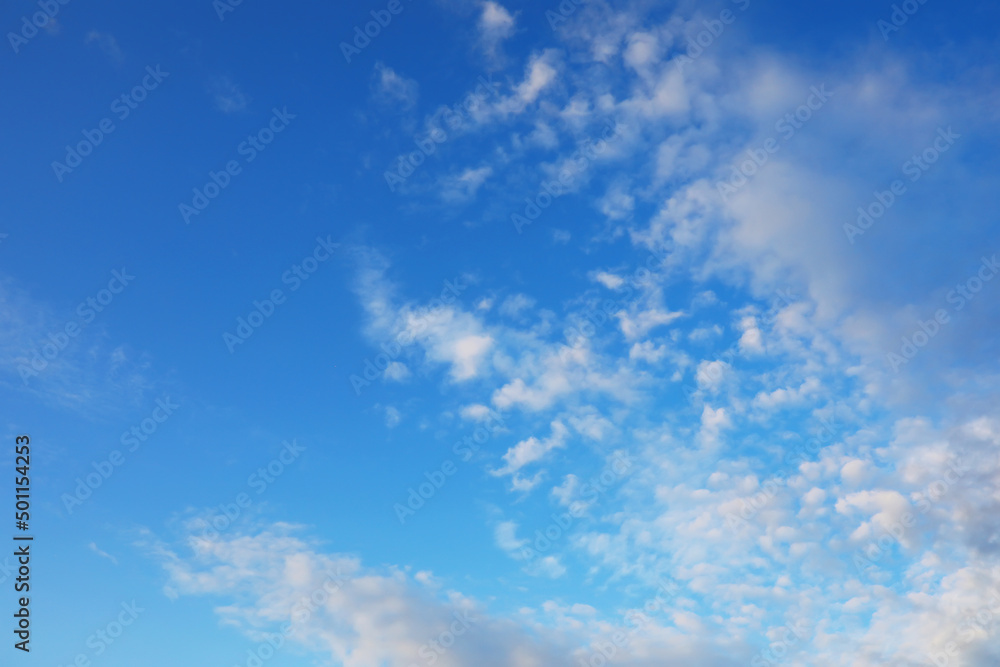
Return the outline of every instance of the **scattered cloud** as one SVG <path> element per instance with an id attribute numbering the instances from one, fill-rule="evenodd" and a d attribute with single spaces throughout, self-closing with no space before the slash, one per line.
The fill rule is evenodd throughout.
<path id="1" fill-rule="evenodd" d="M 114 64 L 121 64 L 124 60 L 124 55 L 115 37 L 108 33 L 92 30 L 87 34 L 86 43 L 96 45 Z"/>
<path id="2" fill-rule="evenodd" d="M 209 92 L 212 97 L 217 110 L 227 114 L 240 112 L 246 109 L 251 100 L 244 94 L 239 85 L 226 76 L 218 76 L 213 79 L 209 85 Z"/>
<path id="3" fill-rule="evenodd" d="M 417 82 L 401 75 L 391 68 L 379 62 L 375 64 L 371 86 L 373 95 L 376 101 L 385 106 L 397 108 L 404 111 L 413 108 L 419 97 L 419 86 Z"/>
<path id="4" fill-rule="evenodd" d="M 482 5 L 482 9 L 478 21 L 478 28 L 481 48 L 491 63 L 497 64 L 503 59 L 501 48 L 503 42 L 514 34 L 516 23 L 516 17 L 500 4 L 491 0 L 486 0 Z"/>

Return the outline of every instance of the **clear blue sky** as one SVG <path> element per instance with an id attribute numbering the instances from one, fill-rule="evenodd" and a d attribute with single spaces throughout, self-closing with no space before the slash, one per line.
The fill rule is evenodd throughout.
<path id="1" fill-rule="evenodd" d="M 996 625 L 976 623 L 968 610 L 1000 609 L 998 338 L 997 4 L 989 2 L 698 3 L 447 0 L 268 4 L 260 0 L 137 4 L 13 0 L 3 7 L 0 257 L 1 510 L 13 513 L 14 437 L 31 435 L 32 653 L 15 650 L 6 624 L 2 664 L 137 666 L 328 665 L 351 667 L 597 665 L 607 652 L 621 665 L 995 665 L 1000 658 Z M 8 622 L 16 602 L 10 556 L 0 559 L 0 608 Z"/>

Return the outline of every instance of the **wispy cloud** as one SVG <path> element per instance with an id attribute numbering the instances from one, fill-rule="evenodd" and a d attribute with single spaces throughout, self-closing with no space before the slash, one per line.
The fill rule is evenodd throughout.
<path id="1" fill-rule="evenodd" d="M 95 30 L 91 30 L 87 35 L 86 40 L 86 44 L 95 44 L 110 60 L 116 64 L 121 64 L 124 60 L 124 54 L 119 45 L 117 40 L 113 35 Z"/>
<path id="2" fill-rule="evenodd" d="M 245 110 L 250 102 L 250 98 L 242 91 L 239 85 L 227 76 L 217 76 L 210 82 L 208 89 L 217 110 L 227 114 L 240 112 Z"/>

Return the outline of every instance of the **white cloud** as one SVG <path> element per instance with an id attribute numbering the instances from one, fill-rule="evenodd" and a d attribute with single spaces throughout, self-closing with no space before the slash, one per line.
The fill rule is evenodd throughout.
<path id="1" fill-rule="evenodd" d="M 635 198 L 629 192 L 627 184 L 621 182 L 613 184 L 598 202 L 598 206 L 601 212 L 611 220 L 621 220 L 629 217 L 632 213 L 635 207 Z"/>
<path id="2" fill-rule="evenodd" d="M 465 202 L 474 198 L 481 187 L 494 172 L 491 166 L 483 166 L 476 168 L 467 168 L 459 174 L 441 178 L 441 198 L 448 202 Z"/>
<path id="3" fill-rule="evenodd" d="M 528 626 L 488 615 L 480 604 L 455 590 L 439 592 L 433 578 L 423 574 L 411 577 L 400 569 L 378 571 L 364 568 L 357 559 L 343 555 L 320 553 L 312 544 L 295 536 L 288 524 L 278 524 L 251 534 L 232 533 L 212 540 L 190 536 L 185 550 L 177 550 L 146 535 L 141 544 L 160 561 L 169 576 L 168 591 L 175 595 L 210 595 L 227 603 L 213 606 L 222 623 L 240 629 L 251 641 L 260 642 L 287 624 L 291 627 L 284 640 L 346 667 L 405 667 L 417 660 L 422 648 L 442 667 L 476 664 L 527 664 L 569 666 L 570 648 L 553 635 L 539 644 Z M 435 651 L 432 643 L 451 627 L 457 638 L 447 651 Z"/>
<path id="4" fill-rule="evenodd" d="M 469 379 L 477 375 L 483 358 L 493 344 L 493 340 L 490 336 L 476 335 L 468 335 L 454 341 L 451 355 L 449 360 L 453 363 L 453 376 L 459 380 Z"/>
<path id="5" fill-rule="evenodd" d="M 553 421 L 550 426 L 551 430 L 549 437 L 541 440 L 533 436 L 519 442 L 508 450 L 503 456 L 504 466 L 499 469 L 492 471 L 492 475 L 499 476 L 509 475 L 519 471 L 525 466 L 539 461 L 545 458 L 552 450 L 564 447 L 569 433 L 568 429 L 559 421 Z"/>
<path id="6" fill-rule="evenodd" d="M 665 345 L 656 346 L 652 341 L 645 341 L 641 343 L 634 343 L 630 349 L 629 354 L 629 358 L 633 360 L 642 360 L 654 365 L 660 361 L 667 355 L 668 351 Z"/>
<path id="7" fill-rule="evenodd" d="M 408 110 L 416 104 L 419 96 L 419 86 L 417 82 L 402 75 L 378 61 L 374 67 L 372 83 L 372 93 L 376 101 L 384 105 L 397 107 L 403 110 Z"/>
<path id="8" fill-rule="evenodd" d="M 7 377 L 3 382 L 11 391 L 24 393 L 31 401 L 90 415 L 118 415 L 145 405 L 164 390 L 164 384 L 156 380 L 149 356 L 117 342 L 106 328 L 100 313 L 90 324 L 82 319 L 79 307 L 53 307 L 17 287 L 12 279 L 0 280 L 0 371 Z M 66 344 L 54 355 L 45 353 L 54 338 L 67 337 Z M 78 335 L 71 339 L 64 332 L 71 323 L 78 327 Z M 92 296 L 81 292 L 79 306 L 86 306 L 85 299 Z M 129 293 L 126 288 L 118 299 L 129 299 Z M 106 309 L 117 308 L 117 303 L 110 303 Z"/>
<path id="9" fill-rule="evenodd" d="M 844 86 L 839 71 L 811 71 L 780 56 L 755 53 L 733 32 L 692 64 L 679 69 L 669 37 L 704 24 L 676 16 L 660 27 L 636 11 L 588 5 L 555 33 L 566 38 L 566 51 L 534 57 L 513 96 L 493 106 L 489 114 L 522 113 L 525 130 L 578 131 L 606 114 L 618 114 L 632 131 L 616 146 L 634 183 L 627 190 L 606 179 L 593 183 L 609 215 L 635 218 L 628 232 L 634 244 L 664 250 L 668 256 L 651 289 L 618 317 L 625 344 L 602 347 L 611 333 L 564 351 L 544 342 L 539 331 L 479 325 L 480 334 L 491 336 L 492 405 L 544 413 L 580 430 L 571 418 L 579 400 L 624 396 L 623 387 L 633 390 L 645 419 L 635 428 L 629 402 L 612 418 L 616 429 L 645 454 L 641 469 L 605 525 L 590 526 L 571 543 L 595 580 L 606 571 L 618 581 L 651 578 L 656 567 L 672 568 L 697 595 L 677 602 L 670 630 L 656 627 L 651 643 L 671 647 L 670 659 L 682 662 L 675 629 L 697 639 L 708 625 L 719 623 L 710 635 L 764 647 L 779 619 L 808 618 L 812 624 L 807 653 L 788 657 L 789 664 L 915 664 L 956 634 L 955 605 L 976 606 L 1000 542 L 995 445 L 1000 439 L 995 416 L 955 393 L 932 407 L 952 428 L 937 430 L 921 419 L 885 420 L 887 384 L 878 367 L 896 317 L 907 324 L 929 317 L 909 301 L 923 303 L 934 254 L 919 249 L 911 266 L 885 254 L 884 245 L 852 249 L 840 232 L 850 202 L 866 196 L 918 142 L 913 129 L 963 114 L 934 88 L 922 93 L 899 61 L 849 65 L 855 81 Z M 703 361 L 693 373 L 705 395 L 727 388 L 713 403 L 664 407 L 652 397 L 667 381 L 655 366 L 626 372 L 614 349 L 627 349 L 631 360 L 679 359 L 685 342 L 713 345 L 724 329 L 711 319 L 721 296 L 728 305 L 758 304 L 734 310 L 740 362 Z M 817 121 L 788 144 L 736 195 L 722 203 L 714 181 L 729 174 L 729 160 L 774 132 L 774 122 L 817 80 L 836 75 L 839 110 L 826 126 Z M 919 526 L 869 580 L 852 568 L 851 555 L 868 539 L 876 538 L 927 497 L 927 489 L 948 474 L 958 476 L 921 516 Z M 523 478 L 518 469 L 541 461 L 558 447 L 531 437 L 506 451 L 511 484 L 522 492 L 542 484 L 542 471 Z M 844 415 L 836 434 L 799 464 L 777 470 L 780 488 L 772 494 L 769 465 L 785 465 L 832 409 Z M 691 309 L 707 319 L 685 337 L 678 327 L 646 335 L 684 315 L 667 308 L 666 290 L 690 281 Z M 787 286 L 804 295 L 800 301 L 762 313 L 759 303 Z M 686 664 L 747 664 L 755 652 L 735 650 L 713 662 L 695 651 Z M 564 507 L 579 491 L 580 479 L 569 474 L 550 493 Z M 845 173 L 843 145 L 877 146 Z M 940 382 L 996 384 L 987 374 L 955 372 Z M 588 276 L 612 290 L 625 280 L 609 271 Z M 992 665 L 982 643 L 968 648 L 967 658 Z M 934 253 L 954 246 L 924 223 L 919 232 L 941 241 Z M 579 74 L 598 61 L 611 70 L 607 78 Z M 840 611 L 867 616 L 844 632 Z M 640 219 L 641 203 L 663 202 L 651 219 Z M 672 664 L 654 651 L 641 653 L 647 664 Z M 948 472 L 960 448 L 968 470 Z M 898 642 L 899 656 L 887 658 L 886 636 Z M 721 57 L 727 47 L 748 53 L 739 61 Z M 972 247 L 983 235 L 952 231 Z M 744 512 L 750 518 L 728 527 L 724 518 Z M 907 219 L 927 223 L 934 215 L 907 212 Z M 878 158 L 889 164 L 883 174 L 866 165 Z M 968 419 L 947 418 L 957 404 Z M 754 429 L 735 431 L 746 416 Z M 552 233 L 555 242 L 568 242 L 571 235 Z M 699 606 L 698 596 L 710 596 L 712 606 Z M 678 544 L 690 545 L 691 555 L 679 554 Z M 733 448 L 720 446 L 730 430 Z"/>
<path id="10" fill-rule="evenodd" d="M 658 308 L 642 309 L 638 307 L 632 307 L 631 312 L 625 311 L 620 311 L 614 315 L 619 321 L 619 325 L 622 332 L 629 341 L 645 336 L 652 330 L 658 327 L 672 323 L 677 319 L 684 316 L 684 312 L 673 312 Z"/>
<path id="11" fill-rule="evenodd" d="M 819 394 L 821 390 L 821 384 L 818 378 L 809 377 L 799 387 L 791 388 L 780 388 L 769 392 L 761 391 L 753 399 L 753 406 L 767 410 L 772 410 L 790 406 L 800 405 Z"/>
<path id="12" fill-rule="evenodd" d="M 853 486 L 857 486 L 866 480 L 869 474 L 869 466 L 867 461 L 857 459 L 853 459 L 843 465 L 840 472 L 841 477 L 846 484 Z"/>
<path id="13" fill-rule="evenodd" d="M 580 409 L 579 413 L 568 416 L 567 420 L 574 430 L 586 437 L 593 440 L 598 441 L 604 440 L 607 435 L 614 431 L 614 426 L 611 421 L 602 416 L 592 407 Z"/>
<path id="14" fill-rule="evenodd" d="M 480 404 L 471 404 L 462 408 L 460 412 L 462 417 L 469 420 L 480 422 L 488 420 L 493 412 L 488 406 Z"/>
<path id="15" fill-rule="evenodd" d="M 540 558 L 533 562 L 526 568 L 529 573 L 538 576 L 544 576 L 553 579 L 563 576 L 567 571 L 565 567 L 558 556 L 553 555 L 549 555 Z"/>
<path id="16" fill-rule="evenodd" d="M 548 50 L 532 58 L 528 65 L 524 81 L 516 87 L 516 93 L 522 105 L 533 103 L 537 99 L 541 92 L 550 86 L 556 79 L 558 75 L 557 53 L 553 50 Z"/>
<path id="17" fill-rule="evenodd" d="M 699 327 L 692 330 L 688 335 L 688 339 L 694 342 L 705 342 L 722 335 L 723 331 L 722 327 L 717 324 L 707 327 Z"/>
<path id="18" fill-rule="evenodd" d="M 499 308 L 500 313 L 510 317 L 517 317 L 523 311 L 532 308 L 535 304 L 535 300 L 523 294 L 515 294 L 506 298 Z"/>
<path id="19" fill-rule="evenodd" d="M 658 61 L 660 56 L 661 45 L 656 35 L 649 32 L 637 32 L 629 35 L 623 57 L 624 61 L 630 67 L 641 72 Z"/>
<path id="20" fill-rule="evenodd" d="M 577 498 L 581 483 L 578 477 L 573 474 L 567 474 L 561 484 L 553 487 L 551 493 L 557 500 L 560 505 L 567 507 Z"/>
<path id="21" fill-rule="evenodd" d="M 117 559 L 113 556 L 102 550 L 97 546 L 95 542 L 91 542 L 87 545 L 89 549 L 101 557 L 110 560 L 114 565 L 118 565 Z"/>
<path id="22" fill-rule="evenodd" d="M 213 98 L 216 108 L 223 113 L 237 113 L 245 110 L 251 99 L 242 91 L 239 85 L 226 76 L 220 76 L 213 79 L 209 86 L 209 91 Z"/>
<path id="23" fill-rule="evenodd" d="M 492 403 L 500 409 L 518 407 L 531 411 L 543 410 L 580 392 L 610 396 L 623 401 L 631 400 L 635 395 L 635 379 L 629 369 L 620 366 L 608 367 L 585 345 L 571 347 L 564 345 L 554 345 L 542 349 L 537 355 L 528 355 L 524 362 L 517 367 L 506 369 L 512 379 L 493 392 Z"/>
<path id="24" fill-rule="evenodd" d="M 103 33 L 92 29 L 87 35 L 86 40 L 86 44 L 97 44 L 101 51 L 111 59 L 114 63 L 118 64 L 122 63 L 124 59 L 124 55 L 115 37 L 108 33 Z"/>
<path id="25" fill-rule="evenodd" d="M 417 342 L 430 362 L 449 364 L 451 379 L 458 381 L 470 380 L 484 372 L 487 355 L 496 342 L 477 317 L 450 304 L 432 307 L 397 302 L 395 287 L 384 278 L 388 263 L 382 255 L 368 248 L 354 248 L 353 253 L 359 265 L 355 289 L 368 315 L 367 333 L 377 344 L 389 341 L 408 340 Z"/>
<path id="26" fill-rule="evenodd" d="M 479 18 L 478 25 L 481 47 L 490 61 L 496 62 L 501 59 L 500 49 L 502 42 L 513 35 L 516 27 L 516 19 L 508 10 L 498 3 L 491 0 L 486 0 L 482 5 L 482 11 Z"/>
<path id="27" fill-rule="evenodd" d="M 623 277 L 604 271 L 599 271 L 591 275 L 592 279 L 608 288 L 609 289 L 616 290 L 626 283 Z"/>
<path id="28" fill-rule="evenodd" d="M 703 361 L 699 363 L 696 373 L 696 379 L 699 389 L 708 390 L 714 392 L 718 390 L 726 380 L 727 376 L 731 370 L 731 366 L 726 362 L 719 360 Z"/>
<path id="29" fill-rule="evenodd" d="M 702 444 L 707 447 L 713 447 L 719 444 L 719 436 L 722 431 L 732 427 L 732 422 L 725 408 L 721 407 L 714 409 L 705 404 L 701 417 L 701 428 L 699 433 L 699 437 Z"/>
<path id="30" fill-rule="evenodd" d="M 398 382 L 402 382 L 410 378 L 411 373 L 408 367 L 401 362 L 394 361 L 390 363 L 384 372 L 384 376 L 386 379 Z"/>
<path id="31" fill-rule="evenodd" d="M 498 547 L 507 552 L 519 552 L 528 541 L 516 538 L 518 526 L 515 521 L 504 521 L 496 525 L 494 533 L 495 540 Z"/>

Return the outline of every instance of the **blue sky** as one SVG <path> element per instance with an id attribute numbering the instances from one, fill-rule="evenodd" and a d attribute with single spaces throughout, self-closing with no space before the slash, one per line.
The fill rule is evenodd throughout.
<path id="1" fill-rule="evenodd" d="M 32 653 L 3 648 L 25 664 L 342 666 L 346 667 L 620 665 L 995 665 L 1000 657 L 1000 420 L 998 394 L 997 58 L 996 3 L 701 3 L 443 0 L 354 3 L 35 3 L 18 0 L 4 8 L 3 209 L 0 219 L 0 362 L 5 470 L 13 471 L 15 436 L 32 437 Z M 4 609 L 15 604 L 10 558 L 0 561 Z"/>

